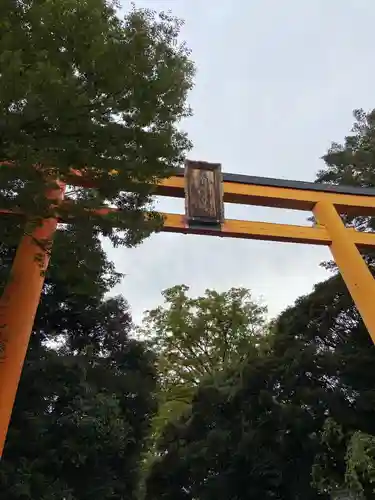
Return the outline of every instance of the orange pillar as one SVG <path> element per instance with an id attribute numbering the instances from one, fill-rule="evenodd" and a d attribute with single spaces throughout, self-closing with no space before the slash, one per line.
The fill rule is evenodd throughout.
<path id="1" fill-rule="evenodd" d="M 47 268 L 49 260 L 49 248 L 45 249 L 35 243 L 35 240 L 52 242 L 58 221 L 55 217 L 44 220 L 42 224 L 34 230 L 33 234 L 23 236 L 16 253 L 8 283 L 0 299 L 0 459 L 1 459 L 17 390 L 23 366 L 44 281 L 44 272 Z M 48 192 L 47 197 L 55 202 L 63 199 L 65 186 L 61 183 L 59 189 L 54 189 Z"/>
<path id="2" fill-rule="evenodd" d="M 319 224 L 324 225 L 332 240 L 330 247 L 333 256 L 343 278 L 357 308 L 363 320 L 374 343 L 375 343 L 375 309 L 374 305 L 375 295 L 375 280 L 352 239 L 335 207 L 330 202 L 318 202 L 314 207 L 313 212 Z"/>

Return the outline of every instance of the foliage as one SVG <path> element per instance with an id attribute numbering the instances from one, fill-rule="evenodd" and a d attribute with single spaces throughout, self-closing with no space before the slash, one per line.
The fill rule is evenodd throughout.
<path id="1" fill-rule="evenodd" d="M 241 369 L 227 368 L 219 378 L 204 381 L 195 394 L 191 408 L 177 422 L 173 421 L 167 426 L 157 444 L 158 457 L 151 466 L 146 485 L 146 498 L 208 500 L 262 498 L 282 498 L 286 500 L 329 498 L 330 493 L 341 493 L 350 487 L 353 491 L 354 469 L 359 477 L 365 498 L 373 499 L 373 488 L 363 468 L 371 465 L 360 447 L 353 448 L 353 436 L 363 435 L 374 436 L 374 354 L 369 336 L 340 276 L 334 277 L 316 286 L 311 294 L 299 299 L 274 322 L 267 349 L 252 352 Z M 334 422 L 338 430 L 335 435 L 334 426 L 327 431 L 328 422 Z M 367 446 L 367 455 L 371 456 L 371 449 Z M 353 450 L 359 451 L 354 460 Z"/>
<path id="2" fill-rule="evenodd" d="M 152 180 L 170 175 L 171 168 L 180 164 L 190 144 L 185 134 L 178 130 L 177 125 L 180 119 L 191 114 L 186 102 L 187 93 L 191 87 L 194 69 L 187 48 L 178 39 L 181 22 L 167 14 L 133 8 L 124 19 L 118 18 L 113 2 L 106 0 L 2 0 L 0 7 L 0 158 L 4 163 L 0 170 L 0 207 L 30 214 L 35 219 L 56 212 L 45 199 L 45 188 L 53 185 L 56 178 L 70 183 L 71 168 L 80 170 L 95 183 L 95 189 L 82 189 L 70 185 L 69 213 L 75 216 L 75 222 L 85 233 L 94 232 L 109 236 L 115 244 L 134 245 L 158 226 L 158 217 L 152 211 L 146 219 L 143 212 L 150 206 L 150 195 L 153 191 Z M 98 217 L 91 210 L 107 204 L 121 211 L 111 217 Z M 57 214 L 66 218 L 66 210 L 60 208 Z"/>
<path id="3" fill-rule="evenodd" d="M 375 437 L 367 434 L 360 431 L 356 431 L 347 435 L 344 434 L 341 426 L 331 419 L 327 419 L 321 435 L 321 439 L 323 446 L 321 451 L 316 458 L 313 470 L 313 476 L 316 484 L 320 491 L 329 491 L 332 495 L 339 494 L 344 491 L 351 497 L 359 500 L 367 498 L 375 493 L 374 482 L 375 460 Z M 336 470 L 332 470 L 332 463 L 337 462 L 338 446 L 341 448 L 341 455 L 346 448 L 345 463 L 345 472 L 344 479 L 341 475 L 335 474 Z"/>
<path id="4" fill-rule="evenodd" d="M 363 479 L 371 485 L 373 494 L 375 494 L 375 488 L 374 484 L 375 480 L 375 436 L 357 431 L 352 436 L 349 443 L 346 457 L 347 461 L 346 481 L 353 491 L 357 491 L 362 494 L 364 493 L 364 489 L 362 485 Z"/>
<path id="5" fill-rule="evenodd" d="M 70 227 L 57 232 L 51 263 L 49 267 L 11 422 L 0 473 L 0 498 L 6 500 L 49 499 L 90 500 L 135 498 L 141 460 L 152 417 L 156 409 L 155 389 L 156 379 L 153 356 L 142 343 L 131 339 L 132 320 L 126 302 L 120 297 L 106 298 L 106 294 L 120 278 L 103 252 L 99 239 L 94 235 L 84 241 L 80 232 Z M 0 247 L 0 275 L 5 282 L 14 249 L 2 243 Z M 1 229 L 5 236 L 7 225 L 3 224 Z"/>
<path id="6" fill-rule="evenodd" d="M 346 136 L 342 144 L 334 142 L 328 151 L 323 157 L 325 163 L 324 168 L 319 171 L 317 177 L 316 182 L 334 184 L 340 184 L 352 186 L 375 188 L 375 109 L 367 113 L 360 109 L 354 110 L 354 114 L 355 121 L 350 134 Z M 371 216 L 356 216 L 342 215 L 343 219 L 347 226 L 353 227 L 359 230 L 370 231 L 375 231 L 375 219 Z M 373 250 L 366 249 L 365 260 L 372 266 L 375 264 L 375 255 Z M 323 264 L 329 269 L 335 269 L 336 265 L 332 262 Z"/>
<path id="7" fill-rule="evenodd" d="M 367 114 L 361 109 L 356 109 L 353 114 L 355 121 L 350 134 L 346 136 L 343 144 L 334 142 L 328 151 L 323 157 L 325 164 L 324 168 L 319 171 L 317 177 L 317 182 L 324 182 L 333 184 L 337 184 L 366 187 L 374 187 L 375 183 L 375 173 L 373 168 L 374 160 L 375 136 L 375 109 Z"/>
<path id="8" fill-rule="evenodd" d="M 206 290 L 205 295 L 194 298 L 188 296 L 189 287 L 182 285 L 170 288 L 162 292 L 165 304 L 146 313 L 140 333 L 148 341 L 150 346 L 158 356 L 158 369 L 161 386 L 161 404 L 156 427 L 162 426 L 165 421 L 181 413 L 190 403 L 194 388 L 208 376 L 214 376 L 228 367 L 238 365 L 246 359 L 250 352 L 258 349 L 266 329 L 266 308 L 254 301 L 249 291 L 243 288 L 233 288 L 221 294 L 213 290 Z"/>
<path id="9" fill-rule="evenodd" d="M 359 497 L 372 498 L 375 492 L 373 486 L 373 473 L 374 463 L 373 448 L 375 430 L 371 422 L 373 418 L 372 407 L 375 401 L 373 388 L 375 382 L 371 373 L 374 360 L 372 345 L 368 334 L 355 307 L 340 280 L 342 295 L 334 300 L 342 309 L 341 314 L 333 313 L 337 318 L 334 330 L 339 335 L 336 350 L 340 352 L 340 378 L 347 385 L 345 389 L 357 413 L 356 418 L 351 416 L 351 421 L 342 423 L 342 417 L 334 424 L 342 437 L 339 453 L 336 446 L 332 446 L 329 441 L 332 437 L 332 429 L 324 429 L 322 440 L 325 445 L 324 452 L 317 458 L 318 484 L 334 488 L 344 487 L 354 492 Z M 355 122 L 350 134 L 346 136 L 343 144 L 333 143 L 327 154 L 323 158 L 325 162 L 324 168 L 318 173 L 317 182 L 325 182 L 333 184 L 342 184 L 366 187 L 375 187 L 375 110 L 365 113 L 362 109 L 354 110 Z M 359 230 L 374 231 L 375 227 L 374 218 L 370 216 L 343 216 L 345 223 Z M 374 250 L 367 250 L 364 258 L 374 273 Z M 338 455 L 341 463 L 340 471 L 337 470 Z M 334 264 L 330 263 L 327 267 L 334 268 Z M 327 309 L 329 303 L 324 299 Z"/>
<path id="10" fill-rule="evenodd" d="M 257 352 L 264 341 L 266 308 L 253 300 L 249 291 L 242 288 L 232 288 L 228 292 L 220 293 L 208 289 L 203 296 L 193 298 L 188 296 L 189 288 L 184 285 L 169 288 L 163 292 L 165 303 L 161 306 L 146 313 L 140 332 L 140 337 L 146 339 L 151 349 L 157 354 L 158 360 L 157 366 L 159 377 L 159 410 L 153 421 L 152 431 L 149 440 L 149 450 L 145 457 L 142 475 L 144 479 L 158 454 L 155 444 L 162 431 L 168 422 L 175 420 L 190 407 L 194 392 L 198 385 L 207 378 L 216 378 L 229 367 L 238 366 L 246 360 L 251 353 Z M 141 481 L 140 498 L 144 498 L 144 482 Z"/>
<path id="11" fill-rule="evenodd" d="M 317 442 L 315 430 L 317 424 L 309 409 L 297 404 L 286 404 L 275 397 L 280 366 L 274 357 L 257 354 L 248 359 L 248 364 L 239 372 L 228 370 L 219 380 L 202 383 L 194 398 L 191 409 L 180 420 L 169 424 L 158 443 L 159 458 L 155 460 L 147 480 L 146 499 L 187 499 L 212 500 L 261 498 L 266 499 L 282 498 L 286 500 L 305 499 L 318 499 L 318 494 L 310 485 L 310 470 Z"/>
<path id="12" fill-rule="evenodd" d="M 345 471 L 344 455 L 346 447 L 346 437 L 341 426 L 331 418 L 327 418 L 320 433 L 321 448 L 316 456 L 312 470 L 312 474 L 313 482 L 317 487 L 319 491 L 328 493 L 332 496 L 346 489 L 345 486 L 349 486 L 343 478 L 346 476 Z M 340 461 L 340 467 L 337 466 Z"/>
<path id="13" fill-rule="evenodd" d="M 275 333 L 274 348 L 279 356 L 284 355 L 284 361 L 287 365 L 291 359 L 297 359 L 295 369 L 298 375 L 290 380 L 290 387 L 299 386 L 305 401 L 313 385 L 320 381 L 323 389 L 318 398 L 308 403 L 323 413 L 324 418 L 318 433 L 320 444 L 313 463 L 313 478 L 320 491 L 339 495 L 344 491 L 349 495 L 349 490 L 354 498 L 375 498 L 370 473 L 372 465 L 368 446 L 375 435 L 374 421 L 375 383 L 373 368 L 374 354 L 372 343 L 367 331 L 340 276 L 336 276 L 316 286 L 313 293 L 298 300 L 295 306 L 286 311 L 279 320 L 278 329 Z M 304 352 L 305 359 L 310 360 L 309 364 L 302 360 L 300 352 Z"/>

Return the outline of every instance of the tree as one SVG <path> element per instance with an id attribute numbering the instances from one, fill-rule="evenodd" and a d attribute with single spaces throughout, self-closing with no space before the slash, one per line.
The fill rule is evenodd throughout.
<path id="1" fill-rule="evenodd" d="M 316 286 L 314 292 L 307 296 L 301 298 L 279 318 L 274 340 L 274 353 L 283 358 L 286 366 L 293 366 L 284 382 L 286 388 L 290 393 L 294 387 L 294 398 L 299 397 L 302 404 L 309 405 L 319 420 L 318 434 L 320 443 L 313 463 L 313 472 L 314 482 L 321 491 L 339 494 L 343 491 L 350 491 L 355 498 L 374 498 L 371 470 L 373 463 L 371 448 L 375 436 L 374 419 L 375 383 L 373 367 L 374 355 L 371 339 L 341 277 L 337 275 Z M 316 388 L 320 385 L 322 390 L 318 392 Z"/>
<path id="2" fill-rule="evenodd" d="M 181 22 L 171 16 L 133 8 L 122 21 L 117 16 L 114 4 L 107 0 L 3 0 L 0 7 L 0 158 L 3 164 L 0 170 L 0 207 L 25 213 L 32 217 L 34 224 L 41 217 L 54 213 L 66 217 L 66 210 L 53 208 L 45 197 L 45 188 L 58 179 L 69 182 L 71 169 L 78 169 L 95 182 L 95 188 L 85 189 L 69 186 L 70 199 L 69 212 L 75 216 L 75 223 L 87 234 L 92 231 L 109 236 L 115 244 L 134 245 L 153 230 L 160 219 L 152 211 L 145 219 L 144 212 L 149 205 L 155 179 L 170 175 L 171 169 L 180 164 L 190 144 L 185 134 L 177 128 L 178 120 L 191 114 L 185 99 L 191 86 L 194 69 L 185 45 L 178 40 Z M 109 218 L 100 217 L 88 211 L 108 204 L 120 211 Z"/>
<path id="3" fill-rule="evenodd" d="M 349 484 L 350 490 L 354 492 L 357 498 L 367 498 L 364 496 L 366 493 L 365 488 L 371 492 L 371 496 L 375 494 L 374 479 L 375 455 L 375 436 L 357 431 L 351 436 L 348 447 L 346 457 L 346 462 L 347 466 L 345 479 L 347 484 Z M 369 484 L 371 488 L 367 488 Z"/>
<path id="4" fill-rule="evenodd" d="M 193 391 L 205 377 L 217 374 L 229 366 L 237 365 L 246 360 L 250 352 L 258 349 L 266 330 L 266 308 L 254 301 L 249 291 L 243 288 L 233 288 L 221 294 L 213 290 L 207 290 L 203 296 L 192 298 L 188 296 L 189 287 L 182 285 L 167 289 L 162 294 L 166 304 L 146 313 L 140 332 L 141 336 L 147 340 L 150 346 L 158 356 L 158 369 L 161 386 L 160 396 L 161 402 L 156 428 L 162 427 L 167 419 L 179 414 L 190 404 Z"/>
<path id="5" fill-rule="evenodd" d="M 319 171 L 317 175 L 317 182 L 366 187 L 374 187 L 375 183 L 374 159 L 373 154 L 375 146 L 375 110 L 368 113 L 361 109 L 357 109 L 353 113 L 355 120 L 350 135 L 346 136 L 343 144 L 334 142 L 323 157 L 325 164 L 324 168 Z"/>
<path id="6" fill-rule="evenodd" d="M 325 165 L 317 174 L 316 182 L 321 183 L 338 184 L 361 187 L 375 187 L 375 164 L 374 160 L 375 148 L 375 110 L 365 113 L 362 109 L 358 109 L 353 112 L 355 121 L 350 134 L 345 137 L 343 144 L 334 142 L 323 157 Z M 346 224 L 357 229 L 367 231 L 375 229 L 374 218 L 369 216 L 358 216 L 354 217 L 345 215 L 343 219 Z M 374 257 L 372 251 L 366 251 L 367 261 L 371 264 Z"/>
<path id="7" fill-rule="evenodd" d="M 320 491 L 329 492 L 333 498 L 344 499 L 362 500 L 373 497 L 375 492 L 374 484 L 375 446 L 375 437 L 359 431 L 345 433 L 340 425 L 332 419 L 327 419 L 321 437 L 322 449 L 316 458 L 313 468 L 313 475 L 314 481 Z M 342 470 L 338 472 L 337 463 L 337 457 L 340 458 Z M 341 460 L 344 455 L 344 461 Z"/>
<path id="8" fill-rule="evenodd" d="M 131 339 L 132 322 L 127 303 L 120 297 L 106 298 L 106 294 L 120 278 L 107 258 L 96 235 L 83 241 L 81 233 L 72 226 L 57 232 L 53 257 L 48 272 L 13 413 L 0 474 L 0 498 L 10 500 L 29 499 L 103 500 L 111 498 L 135 498 L 141 461 L 152 417 L 156 409 L 156 375 L 153 356 L 143 343 Z M 0 276 L 5 278 L 15 249 L 3 244 L 3 238 L 0 247 Z M 10 229 L 4 223 L 1 228 L 3 234 Z"/>
<path id="9" fill-rule="evenodd" d="M 354 462 L 347 459 L 353 436 L 359 432 L 368 436 L 374 435 L 374 357 L 370 339 L 340 275 L 334 277 L 318 285 L 312 293 L 299 299 L 276 319 L 267 340 L 267 349 L 252 352 L 240 369 L 232 366 L 222 373 L 220 379 L 205 380 L 198 389 L 190 409 L 177 421 L 171 421 L 158 440 L 156 459 L 151 466 L 146 484 L 146 498 L 183 498 L 190 499 L 259 498 L 310 499 L 327 498 L 330 491 L 325 485 L 318 490 L 322 480 L 334 481 L 337 487 L 344 488 L 346 471 Z M 328 419 L 338 423 L 345 439 L 336 442 L 328 455 L 324 439 Z M 367 476 L 360 481 L 366 498 L 372 498 L 372 487 Z M 315 486 L 311 485 L 314 471 Z"/>
<path id="10" fill-rule="evenodd" d="M 318 485 L 317 469 L 322 457 L 326 457 L 323 470 L 341 486 L 345 485 L 346 458 L 348 439 L 355 430 L 372 435 L 373 421 L 373 380 L 373 355 L 367 333 L 341 278 L 337 276 L 317 286 L 312 294 L 301 298 L 277 318 L 268 337 L 267 349 L 253 351 L 241 367 L 230 367 L 223 371 L 219 379 L 205 380 L 197 390 L 190 409 L 177 421 L 170 422 L 157 442 L 158 455 L 149 472 L 146 487 L 146 500 L 157 498 L 215 499 L 282 498 L 287 500 L 328 498 L 329 489 L 312 486 L 313 472 Z M 327 457 L 323 438 L 328 419 L 332 419 L 342 427 L 346 441 L 338 442 Z M 368 484 L 364 484 L 365 492 L 371 492 Z"/>
<path id="11" fill-rule="evenodd" d="M 374 398 L 372 369 L 373 361 L 372 345 L 358 312 L 347 293 L 343 292 L 341 296 L 336 298 L 336 304 L 343 310 L 338 319 L 339 325 L 334 327 L 340 334 L 340 343 L 337 347 L 342 355 L 339 366 L 345 384 L 349 384 L 350 390 L 349 394 L 357 413 L 357 423 L 349 427 L 342 423 L 342 419 L 329 421 L 322 435 L 324 450 L 317 460 L 317 483 L 321 487 L 342 487 L 351 489 L 359 497 L 371 498 L 374 494 L 372 470 L 374 466 L 373 447 L 375 430 L 371 422 L 373 418 L 371 407 L 374 403 Z M 375 111 L 365 112 L 360 109 L 354 111 L 355 122 L 350 135 L 346 136 L 343 144 L 334 143 L 324 157 L 325 165 L 318 174 L 317 182 L 368 187 L 375 187 Z M 344 216 L 346 224 L 364 231 L 374 231 L 374 217 L 354 217 Z M 364 257 L 374 274 L 374 251 L 366 251 Z M 337 458 L 332 459 L 332 448 L 338 456 L 337 446 L 340 446 L 341 470 L 337 470 Z M 328 267 L 335 268 L 332 262 Z M 365 409 L 367 414 L 361 415 Z M 332 439 L 336 447 L 331 443 Z"/>
<path id="12" fill-rule="evenodd" d="M 146 482 L 146 499 L 223 500 L 229 498 L 240 500 L 256 498 L 268 499 L 281 498 L 286 500 L 307 499 L 314 500 L 321 498 L 311 484 L 311 469 L 317 445 L 316 422 L 307 407 L 277 400 L 277 391 L 283 366 L 279 360 L 263 352 L 248 358 L 248 362 L 241 370 L 229 369 L 222 373 L 219 379 L 204 382 L 196 392 L 190 410 L 183 415 L 178 422 L 173 421 L 168 424 L 158 442 L 157 448 L 159 455 L 153 464 Z"/>
<path id="13" fill-rule="evenodd" d="M 145 480 L 154 461 L 158 454 L 155 445 L 166 424 L 171 420 L 175 420 L 190 407 L 193 395 L 200 383 L 206 379 L 218 376 L 228 367 L 241 364 L 252 352 L 257 350 L 264 340 L 263 335 L 266 329 L 266 308 L 254 301 L 249 291 L 243 288 L 233 288 L 223 294 L 208 289 L 203 296 L 192 298 L 188 296 L 189 287 L 182 285 L 166 289 L 162 294 L 165 301 L 164 305 L 147 312 L 139 332 L 141 338 L 145 339 L 150 347 L 157 355 L 157 366 L 159 377 L 158 412 L 153 421 L 152 429 L 149 439 L 149 448 L 144 461 L 140 486 L 140 498 L 143 499 L 145 494 Z"/>

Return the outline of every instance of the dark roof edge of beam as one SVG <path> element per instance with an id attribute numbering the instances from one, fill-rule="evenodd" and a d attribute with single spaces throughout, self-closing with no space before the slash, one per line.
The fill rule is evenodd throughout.
<path id="1" fill-rule="evenodd" d="M 371 188 L 343 185 L 339 185 L 323 184 L 310 182 L 263 177 L 229 173 L 222 173 L 223 182 L 229 182 L 241 184 L 266 186 L 269 187 L 284 188 L 332 193 L 337 194 L 355 195 L 368 196 L 375 196 L 375 188 Z M 184 168 L 178 168 L 175 175 L 180 176 L 184 176 Z"/>

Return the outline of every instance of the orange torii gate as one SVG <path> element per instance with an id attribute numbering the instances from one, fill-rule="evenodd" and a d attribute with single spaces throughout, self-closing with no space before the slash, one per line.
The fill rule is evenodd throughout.
<path id="1" fill-rule="evenodd" d="M 328 185 L 225 173 L 221 173 L 221 166 L 217 164 L 187 161 L 184 169 L 178 169 L 172 177 L 160 181 L 155 187 L 155 194 L 170 197 L 185 198 L 185 215 L 165 214 L 162 231 L 180 233 L 289 242 L 329 246 L 338 267 L 374 343 L 375 339 L 375 309 L 373 305 L 375 294 L 375 281 L 358 249 L 375 248 L 375 234 L 346 228 L 339 214 L 375 216 L 375 189 Z M 44 281 L 44 270 L 48 267 L 49 254 L 48 249 L 43 250 L 35 244 L 35 240 L 52 240 L 58 223 L 58 219 L 47 219 L 30 235 L 25 235 L 20 242 L 13 264 L 10 279 L 0 300 L 0 459 L 2 454 L 17 389 Z M 313 227 L 224 219 L 224 202 L 310 211 L 314 214 L 317 224 Z M 83 173 L 74 170 L 66 183 L 92 188 L 96 184 Z M 59 183 L 58 187 L 47 196 L 64 204 L 65 183 Z M 105 215 L 110 209 L 104 208 L 99 212 Z"/>

